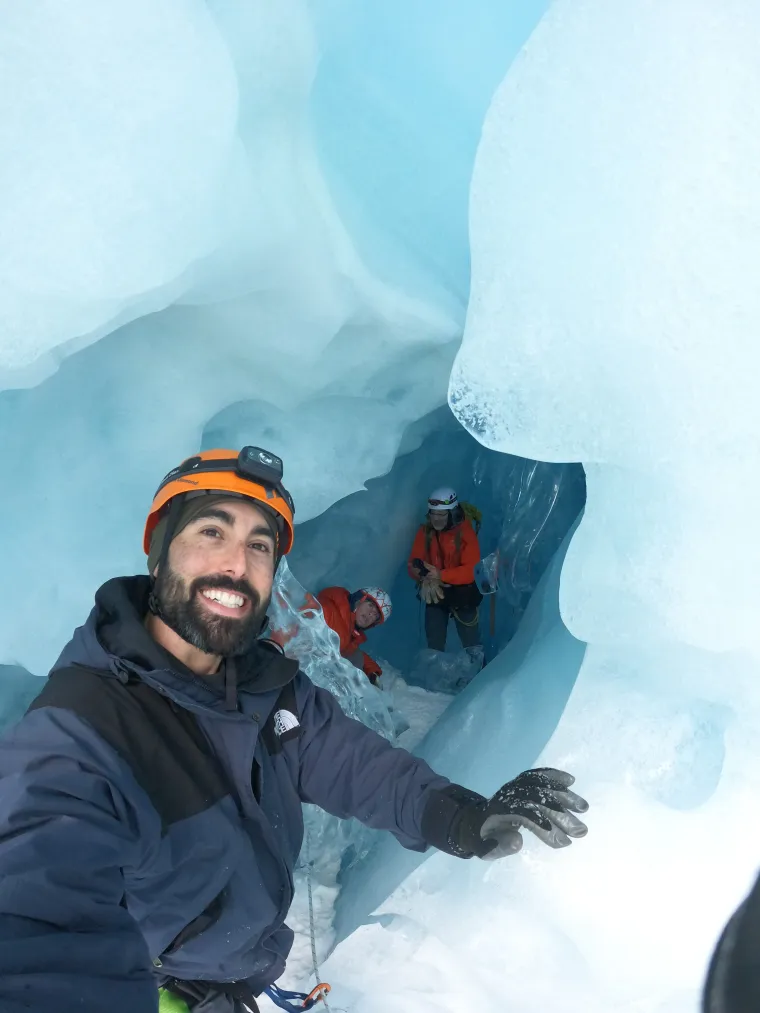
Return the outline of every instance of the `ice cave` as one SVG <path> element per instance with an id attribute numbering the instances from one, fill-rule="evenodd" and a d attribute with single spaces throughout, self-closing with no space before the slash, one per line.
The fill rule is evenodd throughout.
<path id="1" fill-rule="evenodd" d="M 190 0 L 27 0 L 0 5 L 0 400 L 4 579 L 0 593 L 0 735 L 19 721 L 104 580 L 145 571 L 141 529 L 159 477 L 197 449 L 257 445 L 279 454 L 296 507 L 296 543 L 279 576 L 273 609 L 296 615 L 305 674 L 335 692 L 343 707 L 453 780 L 487 796 L 525 768 L 548 765 L 571 771 L 589 804 L 588 838 L 554 854 L 533 839 L 511 859 L 489 863 L 405 850 L 390 836 L 310 811 L 289 924 L 297 936 L 283 984 L 310 990 L 315 964 L 332 987 L 327 1008 L 345 1013 L 456 1013 L 501 1009 L 516 1013 L 697 1013 L 709 959 L 723 926 L 750 889 L 760 866 L 760 586 L 755 493 L 760 489 L 760 400 L 757 396 L 760 224 L 760 9 L 753 0 Z M 481 603 L 482 670 L 449 632 L 446 653 L 431 660 L 406 556 L 433 488 L 449 485 L 482 512 L 482 554 L 497 552 L 498 589 Z M 368 641 L 384 670 L 382 694 L 341 658 L 320 616 L 300 619 L 304 592 L 371 584 L 390 591 L 395 613 Z"/>

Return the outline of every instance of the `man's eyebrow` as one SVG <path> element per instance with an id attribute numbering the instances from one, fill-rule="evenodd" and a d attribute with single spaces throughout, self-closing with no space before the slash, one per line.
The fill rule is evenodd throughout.
<path id="1" fill-rule="evenodd" d="M 218 520 L 230 527 L 235 527 L 235 518 L 227 511 L 218 507 L 209 507 L 195 517 L 192 521 Z M 266 536 L 271 540 L 273 544 L 276 542 L 276 537 L 272 531 L 271 527 L 264 523 L 259 523 L 249 531 L 248 537 L 257 536 Z"/>
<path id="2" fill-rule="evenodd" d="M 234 526 L 234 518 L 230 513 L 220 508 L 210 507 L 197 514 L 193 519 L 194 521 L 207 520 L 219 520 L 231 527 Z"/>
<path id="3" fill-rule="evenodd" d="M 268 536 L 273 543 L 276 541 L 275 536 L 269 526 L 265 524 L 260 524 L 253 528 L 249 533 L 249 537 L 254 536 Z"/>

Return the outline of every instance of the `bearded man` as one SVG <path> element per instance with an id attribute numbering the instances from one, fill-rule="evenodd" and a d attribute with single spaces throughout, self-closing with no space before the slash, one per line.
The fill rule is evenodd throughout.
<path id="1" fill-rule="evenodd" d="M 97 593 L 93 611 L 60 656 L 44 688 L 20 723 L 0 741 L 0 1010 L 7 1013 L 156 1013 L 159 1007 L 210 1013 L 255 1012 L 262 991 L 284 1010 L 307 1010 L 315 999 L 277 988 L 293 938 L 284 921 L 293 897 L 293 873 L 303 838 L 302 802 L 392 833 L 407 848 L 424 850 L 431 845 L 460 858 L 497 858 L 521 847 L 520 828 L 528 828 L 550 847 L 564 847 L 587 830 L 571 811 L 583 812 L 587 804 L 568 789 L 573 777 L 558 771 L 528 771 L 502 787 L 490 801 L 438 775 L 426 764 L 343 714 L 332 694 L 316 686 L 265 635 L 266 615 L 278 562 L 292 547 L 294 503 L 282 484 L 282 462 L 259 447 L 201 452 L 171 471 L 158 486 L 143 532 L 149 575 L 110 579 Z"/>

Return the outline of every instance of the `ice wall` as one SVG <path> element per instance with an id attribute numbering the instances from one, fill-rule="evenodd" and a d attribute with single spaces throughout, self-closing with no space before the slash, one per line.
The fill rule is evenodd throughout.
<path id="1" fill-rule="evenodd" d="M 526 902 L 535 947 L 519 956 L 522 979 L 545 976 L 547 946 L 561 945 L 551 980 L 577 990 L 564 1009 L 692 1011 L 714 935 L 745 891 L 760 860 L 757 794 L 760 787 L 757 545 L 754 506 L 760 457 L 760 411 L 754 389 L 760 304 L 751 268 L 760 253 L 760 67 L 760 13 L 752 2 L 558 0 L 501 86 L 488 113 L 473 179 L 471 209 L 473 284 L 465 337 L 449 390 L 457 416 L 489 447 L 550 460 L 583 460 L 588 477 L 588 506 L 567 556 L 561 584 L 561 613 L 571 632 L 590 644 L 575 692 L 545 756 L 574 770 L 592 804 L 592 833 L 563 862 L 543 853 L 513 867 L 505 902 Z"/>
<path id="2" fill-rule="evenodd" d="M 0 377 L 37 363 L 36 376 L 51 364 L 38 361 L 62 342 L 111 329 L 121 313 L 136 314 L 171 300 L 175 279 L 219 242 L 222 187 L 227 181 L 234 151 L 238 88 L 229 54 L 202 0 L 113 0 L 109 3 L 59 4 L 52 0 L 32 0 L 3 9 L 0 69 L 0 190 L 3 194 L 0 227 Z"/>
<path id="3" fill-rule="evenodd" d="M 322 57 L 315 80 L 311 106 L 317 146 L 335 202 L 366 263 L 399 290 L 422 297 L 458 316 L 466 306 L 469 284 L 469 253 L 467 203 L 472 167 L 484 116 L 496 86 L 548 5 L 548 0 L 472 0 L 467 4 L 451 0 L 391 0 L 380 3 L 357 3 L 352 0 L 313 0 L 309 4 Z"/>
<path id="4" fill-rule="evenodd" d="M 407 423 L 441 405 L 463 317 L 390 288 L 364 267 L 326 189 L 309 122 L 309 103 L 319 52 L 309 12 L 301 1 L 204 3 L 197 0 L 111 5 L 105 22 L 100 0 L 79 4 L 75 13 L 40 0 L 16 7 L 0 38 L 4 140 L 3 179 L 15 195 L 33 164 L 35 189 L 44 199 L 44 215 L 29 202 L 7 202 L 2 254 L 13 291 L 0 304 L 5 388 L 0 397 L 0 470 L 7 477 L 0 504 L 6 572 L 37 574 L 39 579 L 4 584 L 0 592 L 0 661 L 43 673 L 89 609 L 96 586 L 113 574 L 143 570 L 140 528 L 157 482 L 175 462 L 194 451 L 221 418 L 241 420 L 235 438 L 264 443 L 283 456 L 300 522 L 389 468 Z M 65 308 L 44 293 L 62 284 L 73 302 Z M 45 270 L 33 276 L 34 252 L 43 247 Z M 39 216 L 30 224 L 18 217 L 25 207 Z M 21 127 L 24 109 L 36 128 Z M 352 441 L 334 444 L 351 427 Z"/>
<path id="5" fill-rule="evenodd" d="M 83 0 L 73 9 L 45 0 L 30 0 L 7 13 L 0 36 L 0 119 L 4 205 L 0 308 L 0 470 L 11 477 L 0 500 L 8 572 L 42 571 L 41 580 L 0 590 L 0 660 L 43 673 L 90 606 L 95 587 L 116 572 L 141 571 L 140 528 L 156 482 L 179 459 L 220 436 L 266 442 L 283 457 L 302 522 L 390 468 L 408 426 L 445 402 L 445 389 L 463 323 L 468 281 L 466 195 L 480 125 L 494 87 L 544 8 L 545 0 L 516 5 L 442 3 L 436 10 L 436 45 L 431 45 L 429 9 L 423 0 L 363 8 L 342 1 L 312 5 L 303 0 L 159 0 L 130 3 Z"/>

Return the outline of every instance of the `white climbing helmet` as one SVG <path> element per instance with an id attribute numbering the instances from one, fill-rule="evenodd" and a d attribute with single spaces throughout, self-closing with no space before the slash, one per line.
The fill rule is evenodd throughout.
<path id="1" fill-rule="evenodd" d="M 390 596 L 387 592 L 378 587 L 362 587 L 355 593 L 360 596 L 358 600 L 369 600 L 376 606 L 380 614 L 379 624 L 386 622 L 390 617 L 392 613 L 392 604 Z"/>
<path id="2" fill-rule="evenodd" d="M 428 510 L 453 511 L 459 504 L 457 495 L 453 488 L 449 487 L 441 487 L 432 492 L 428 499 Z"/>

